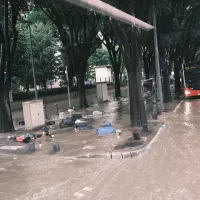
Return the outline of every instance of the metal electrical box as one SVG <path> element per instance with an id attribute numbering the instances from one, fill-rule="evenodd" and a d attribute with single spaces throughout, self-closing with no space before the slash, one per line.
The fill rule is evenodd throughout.
<path id="1" fill-rule="evenodd" d="M 23 102 L 23 112 L 25 124 L 25 128 L 28 130 L 31 130 L 38 127 L 45 125 L 45 118 L 43 104 L 43 100 L 32 100 L 34 101 Z"/>
<path id="2" fill-rule="evenodd" d="M 108 93 L 107 89 L 108 91 L 107 87 L 107 83 L 106 82 L 102 82 L 100 83 L 96 83 L 97 93 L 97 101 L 100 102 L 104 102 L 108 100 Z"/>

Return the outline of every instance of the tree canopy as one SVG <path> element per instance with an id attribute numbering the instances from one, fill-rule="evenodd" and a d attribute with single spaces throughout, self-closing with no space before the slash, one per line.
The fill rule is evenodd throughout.
<path id="1" fill-rule="evenodd" d="M 29 90 L 32 86 L 32 70 L 30 62 L 30 43 L 29 30 L 27 24 L 23 24 L 24 18 L 29 24 L 32 35 L 34 63 L 36 70 L 37 83 L 46 89 L 46 82 L 64 74 L 67 65 L 71 77 L 76 76 L 78 84 L 80 103 L 80 108 L 84 108 L 88 107 L 84 83 L 88 69 L 88 65 L 101 65 L 110 63 L 113 67 L 116 83 L 121 72 L 122 61 L 127 70 L 129 79 L 130 107 L 131 122 L 133 126 L 140 125 L 146 126 L 147 122 L 141 90 L 141 71 L 143 67 L 147 78 L 154 69 L 154 49 L 153 36 L 151 32 L 145 32 L 137 28 L 104 16 L 97 14 L 91 10 L 81 8 L 70 4 L 63 0 L 37 0 L 33 1 L 15 0 L 4 0 L 0 2 L 0 111 L 0 132 L 7 132 L 13 130 L 12 118 L 8 96 L 9 91 L 11 88 L 11 83 L 20 85 Z M 175 84 L 176 94 L 180 93 L 181 88 L 179 71 L 183 62 L 195 62 L 200 60 L 200 30 L 200 4 L 194 0 L 161 0 L 142 0 L 144 1 L 132 0 L 121 1 L 115 0 L 103 0 L 106 2 L 148 23 L 152 24 L 152 8 L 155 4 L 156 10 L 157 28 L 159 46 L 161 71 L 164 79 L 164 96 L 169 97 L 170 93 L 169 86 L 169 76 L 172 70 L 174 70 L 175 76 Z M 116 96 L 120 96 L 119 83 L 116 89 Z M 107 48 L 107 51 L 100 48 L 103 42 Z M 59 51 L 62 53 L 60 57 L 54 55 Z M 171 98 L 164 98 L 167 103 Z M 104 38 L 99 37 L 100 31 Z"/>

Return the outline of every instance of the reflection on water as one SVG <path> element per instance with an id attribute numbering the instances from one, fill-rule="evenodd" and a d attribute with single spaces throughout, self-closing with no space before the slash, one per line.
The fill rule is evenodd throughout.
<path id="1" fill-rule="evenodd" d="M 187 102 L 185 102 L 185 108 L 184 113 L 186 117 L 190 115 L 191 113 L 191 103 Z"/>
<path id="2" fill-rule="evenodd" d="M 200 100 L 189 100 L 181 103 L 175 114 L 163 114 L 163 119 L 165 123 L 165 128 L 162 128 L 159 135 L 155 138 L 154 142 L 147 151 L 134 158 L 126 159 L 117 158 L 112 160 L 104 159 L 70 159 L 60 155 L 62 154 L 44 156 L 38 153 L 14 160 L 0 158 L 0 164 L 5 163 L 1 168 L 0 177 L 1 175 L 0 192 L 3 199 L 21 199 L 19 200 L 32 199 L 38 200 L 47 199 L 51 200 L 58 199 L 75 199 L 74 194 L 85 194 L 81 199 L 99 199 L 110 200 L 123 199 L 127 200 L 131 199 L 154 200 L 160 199 L 165 200 L 199 200 L 200 194 L 199 186 L 200 182 L 200 161 L 199 157 L 200 151 L 200 136 L 199 132 L 200 128 L 199 118 Z M 126 115 L 119 114 L 128 111 L 128 97 L 119 101 L 110 102 L 103 104 L 94 104 L 90 109 L 102 109 L 108 114 L 113 111 L 113 115 L 109 115 L 109 119 L 113 118 L 117 122 L 122 121 L 126 121 Z M 82 191 L 87 186 L 92 191 Z M 113 145 L 108 138 L 109 146 Z M 69 152 L 71 147 L 66 145 Z M 129 146 L 129 143 L 125 145 Z"/>

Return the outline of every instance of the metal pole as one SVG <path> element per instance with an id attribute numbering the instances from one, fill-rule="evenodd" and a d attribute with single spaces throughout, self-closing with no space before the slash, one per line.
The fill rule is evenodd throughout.
<path id="1" fill-rule="evenodd" d="M 32 65 L 33 77 L 34 84 L 35 94 L 35 99 L 37 100 L 38 99 L 38 95 L 36 82 L 36 78 L 34 64 L 33 56 L 33 52 L 32 37 L 31 30 L 29 22 L 28 23 L 29 33 L 30 39 L 31 53 L 31 61 Z"/>
<path id="2" fill-rule="evenodd" d="M 153 81 L 152 95 L 153 101 L 153 110 L 152 119 L 157 120 L 158 118 L 157 113 L 156 98 L 155 83 L 155 81 Z"/>
<path id="3" fill-rule="evenodd" d="M 153 26 L 142 21 L 120 10 L 102 1 L 98 0 L 64 0 L 66 1 L 81 7 L 88 9 L 90 9 L 96 12 L 112 18 L 117 20 L 131 25 L 138 28 L 148 31 L 154 28 L 153 27 Z"/>
<path id="4" fill-rule="evenodd" d="M 45 104 L 43 107 L 44 111 L 45 120 L 49 118 L 48 117 L 47 112 Z"/>
<path id="5" fill-rule="evenodd" d="M 160 100 L 161 108 L 162 112 L 164 110 L 163 99 L 162 91 L 161 80 L 160 72 L 159 55 L 158 45 L 157 34 L 156 21 L 155 6 L 153 6 L 153 18 L 154 34 L 154 40 L 155 56 L 155 60 L 156 70 L 156 74 L 157 90 L 157 96 Z"/>
<path id="6" fill-rule="evenodd" d="M 71 103 L 70 94 L 69 81 L 68 72 L 68 68 L 66 64 L 66 76 L 67 82 L 68 94 L 68 98 L 69 108 L 71 108 Z"/>
<path id="7" fill-rule="evenodd" d="M 60 116 L 59 115 L 59 111 L 58 104 L 57 103 L 53 104 L 55 105 L 56 113 L 56 115 Z"/>

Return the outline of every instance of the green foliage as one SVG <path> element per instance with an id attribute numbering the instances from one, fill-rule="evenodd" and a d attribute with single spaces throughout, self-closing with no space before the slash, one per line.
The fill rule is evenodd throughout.
<path id="1" fill-rule="evenodd" d="M 40 8 L 34 8 L 28 13 L 28 17 L 27 17 L 29 22 L 32 24 L 36 23 L 37 22 L 42 22 L 43 24 L 50 23 L 50 20 L 44 13 Z"/>
<path id="2" fill-rule="evenodd" d="M 60 88 L 55 88 L 51 89 L 41 90 L 38 91 L 38 95 L 40 98 L 49 96 L 63 94 L 67 94 L 67 90 L 68 91 L 67 87 L 62 87 Z M 35 93 L 34 91 L 24 92 L 16 92 L 16 90 L 13 94 L 13 100 L 16 101 L 31 100 L 35 98 Z M 74 92 L 79 90 L 78 89 L 76 86 L 72 86 L 71 88 L 70 86 L 70 92 Z M 86 87 L 87 89 L 91 89 L 95 87 L 95 85 L 91 85 Z"/>
<path id="3" fill-rule="evenodd" d="M 104 45 L 103 46 L 97 49 L 90 57 L 88 61 L 88 68 L 86 74 L 86 80 L 91 79 L 95 79 L 95 75 L 94 66 L 111 65 L 110 58 L 109 59 L 109 54 Z"/>
<path id="4" fill-rule="evenodd" d="M 53 38 L 53 34 L 51 24 L 47 23 L 47 24 L 40 23 L 36 23 L 32 28 L 33 42 L 33 46 L 34 62 L 36 69 L 36 76 L 39 84 L 43 85 L 45 88 L 45 84 L 47 80 L 51 80 L 54 79 L 57 72 L 58 67 L 60 63 L 60 62 L 59 58 L 55 56 L 56 51 L 57 53 L 58 47 L 56 43 L 57 41 Z"/>
<path id="5" fill-rule="evenodd" d="M 165 2 L 165 7 L 171 9 L 162 9 L 159 14 L 157 18 L 158 29 L 158 33 L 160 36 L 160 42 L 163 48 L 168 51 L 168 59 L 177 60 L 182 63 L 184 59 L 187 62 L 194 62 L 196 58 L 197 53 L 200 48 L 200 34 L 198 34 L 200 25 L 199 5 L 197 4 L 195 0 L 191 0 L 189 1 L 185 0 L 179 1 L 174 1 L 170 0 Z"/>
<path id="6" fill-rule="evenodd" d="M 47 80 L 52 80 L 56 78 L 57 71 L 60 64 L 60 59 L 54 55 L 58 49 L 57 41 L 53 36 L 53 30 L 52 25 L 48 22 L 44 24 L 43 22 L 36 22 L 30 26 L 32 38 L 33 49 L 33 53 L 34 65 L 36 74 L 37 84 L 42 85 L 45 89 Z M 15 80 L 19 80 L 16 82 L 21 84 L 20 85 L 28 89 L 29 87 L 33 86 L 32 70 L 31 59 L 31 53 L 30 38 L 28 26 L 27 24 L 19 24 L 19 38 L 16 53 L 14 67 L 14 72 Z M 33 17 L 32 15 L 32 19 L 34 19 Z"/>
<path id="7" fill-rule="evenodd" d="M 112 64 L 110 62 L 109 54 L 105 47 L 106 46 L 104 46 L 100 48 L 95 51 L 90 57 L 88 61 L 88 65 L 91 66 L 95 66 L 108 65 Z"/>

